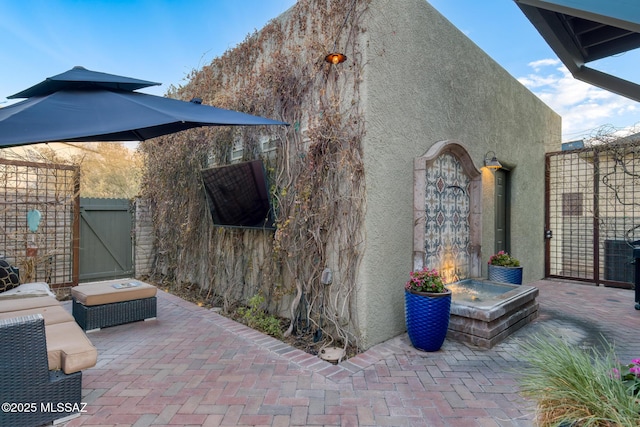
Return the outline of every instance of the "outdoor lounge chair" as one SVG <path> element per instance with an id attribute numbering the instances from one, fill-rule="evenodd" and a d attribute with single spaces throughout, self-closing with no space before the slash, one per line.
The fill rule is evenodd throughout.
<path id="1" fill-rule="evenodd" d="M 49 370 L 44 318 L 40 313 L 6 319 L 0 319 L 0 343 L 12 342 L 12 345 L 0 345 L 0 402 L 3 406 L 0 412 L 0 426 L 24 427 L 33 427 L 79 415 L 82 408 L 81 397 L 82 371 L 66 374 L 61 370 Z"/>

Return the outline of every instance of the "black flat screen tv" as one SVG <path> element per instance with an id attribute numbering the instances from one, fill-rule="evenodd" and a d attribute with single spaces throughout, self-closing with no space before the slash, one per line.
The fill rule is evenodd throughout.
<path id="1" fill-rule="evenodd" d="M 208 203 L 214 225 L 228 227 L 267 229 L 274 229 L 274 215 L 270 199 L 268 183 L 264 166 L 261 160 L 251 161 L 215 167 L 201 170 L 201 174 Z"/>

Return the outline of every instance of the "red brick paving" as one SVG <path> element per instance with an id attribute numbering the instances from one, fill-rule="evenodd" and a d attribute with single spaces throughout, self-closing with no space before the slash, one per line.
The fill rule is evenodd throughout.
<path id="1" fill-rule="evenodd" d="M 542 281 L 534 283 L 539 289 L 540 316 L 538 320 L 490 350 L 482 350 L 449 340 L 438 353 L 423 353 L 412 348 L 405 334 L 380 344 L 336 367 L 210 311 L 159 291 L 157 320 L 118 326 L 90 333 L 89 337 L 99 351 L 98 365 L 83 372 L 83 399 L 87 404 L 87 413 L 66 423 L 66 427 L 87 426 L 280 426 L 303 425 L 368 426 L 532 426 L 532 406 L 519 396 L 514 370 L 519 366 L 517 339 L 545 327 L 582 344 L 595 342 L 601 334 L 616 346 L 622 360 L 640 356 L 640 311 L 634 310 L 633 291 L 562 282 Z"/>

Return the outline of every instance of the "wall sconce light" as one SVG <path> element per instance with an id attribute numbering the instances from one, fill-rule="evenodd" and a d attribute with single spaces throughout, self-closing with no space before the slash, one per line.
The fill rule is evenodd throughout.
<path id="1" fill-rule="evenodd" d="M 347 59 L 346 55 L 343 54 L 338 52 L 334 52 L 329 54 L 325 57 L 325 61 L 335 65 L 343 62 Z"/>
<path id="2" fill-rule="evenodd" d="M 331 64 L 336 65 L 346 61 L 347 56 L 342 53 L 336 51 L 336 47 L 339 36 L 347 21 L 349 16 L 355 5 L 356 1 L 357 0 L 353 0 L 350 8 L 345 17 L 345 19 L 340 28 L 336 36 L 336 40 L 334 42 L 333 50 L 325 57 L 325 61 Z"/>
<path id="3" fill-rule="evenodd" d="M 485 166 L 486 167 L 492 171 L 502 168 L 501 164 L 497 159 L 496 155 L 494 151 L 490 151 L 485 154 L 484 162 Z"/>

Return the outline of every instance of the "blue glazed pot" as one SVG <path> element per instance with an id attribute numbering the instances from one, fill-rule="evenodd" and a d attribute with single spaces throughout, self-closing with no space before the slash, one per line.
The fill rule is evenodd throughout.
<path id="1" fill-rule="evenodd" d="M 488 280 L 490 281 L 520 285 L 522 284 L 523 267 L 511 267 L 497 266 L 489 264 L 488 267 Z"/>
<path id="2" fill-rule="evenodd" d="M 449 323 L 451 302 L 451 291 L 448 290 L 444 293 L 427 293 L 405 290 L 405 317 L 408 335 L 413 346 L 417 349 L 430 352 L 436 351 L 440 349 L 445 339 L 447 332 Z"/>

